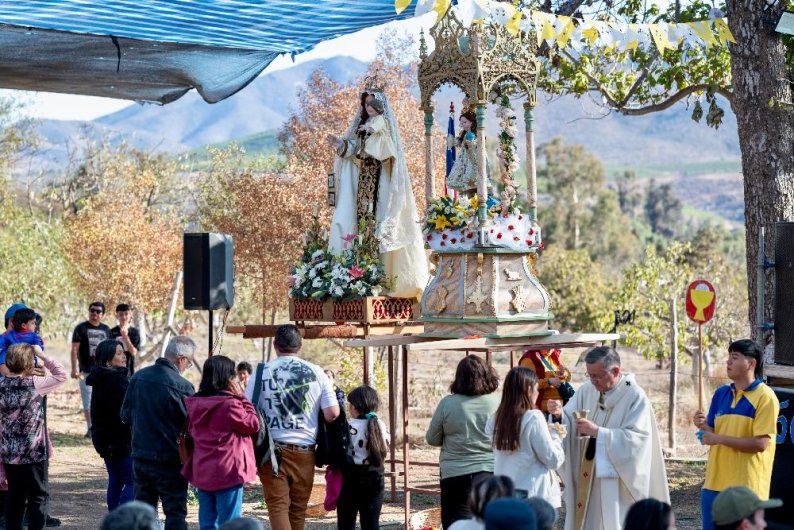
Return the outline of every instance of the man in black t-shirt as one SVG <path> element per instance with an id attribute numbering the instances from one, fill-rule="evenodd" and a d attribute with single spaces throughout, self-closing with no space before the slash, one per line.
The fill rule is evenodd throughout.
<path id="1" fill-rule="evenodd" d="M 89 319 L 75 327 L 73 332 L 71 352 L 71 377 L 79 380 L 83 411 L 88 429 L 86 437 L 90 438 L 91 434 L 90 404 L 91 398 L 91 387 L 85 384 L 85 378 L 94 366 L 96 349 L 99 343 L 105 340 L 111 339 L 111 330 L 107 325 L 100 323 L 105 313 L 105 305 L 101 302 L 94 302 L 89 305 Z"/>
<path id="2" fill-rule="evenodd" d="M 131 376 L 134 372 L 134 368 L 135 358 L 140 347 L 141 341 L 140 333 L 138 329 L 130 325 L 132 313 L 129 304 L 117 304 L 115 312 L 118 325 L 110 329 L 111 337 L 121 343 L 127 357 L 128 372 Z"/>

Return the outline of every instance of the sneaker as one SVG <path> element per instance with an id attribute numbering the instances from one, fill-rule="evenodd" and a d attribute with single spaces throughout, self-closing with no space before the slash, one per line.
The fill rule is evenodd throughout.
<path id="1" fill-rule="evenodd" d="M 92 436 L 92 431 L 91 427 L 88 427 L 87 431 L 85 435 L 85 438 L 89 438 L 89 440 Z"/>
<path id="2" fill-rule="evenodd" d="M 60 527 L 62 523 L 60 519 L 47 515 L 45 523 L 45 527 Z M 28 516 L 27 511 L 23 517 L 23 527 L 28 527 Z M 3 518 L 3 529 L 5 526 L 5 521 Z"/>

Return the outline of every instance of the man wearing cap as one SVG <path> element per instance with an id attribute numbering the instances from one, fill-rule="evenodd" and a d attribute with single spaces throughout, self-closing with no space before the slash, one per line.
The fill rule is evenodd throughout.
<path id="1" fill-rule="evenodd" d="M 732 486 L 745 486 L 754 492 L 759 498 L 766 499 L 769 495 L 773 462 L 775 453 L 779 402 L 773 391 L 761 381 L 763 352 L 760 346 L 751 339 L 736 340 L 729 346 L 726 372 L 732 383 L 721 387 L 715 392 L 707 415 L 702 411 L 696 411 L 693 422 L 702 432 L 702 444 L 710 446 L 704 485 L 701 494 L 701 510 L 703 529 L 710 530 L 714 527 L 710 518 L 712 512 L 711 507 L 718 493 Z"/>
<path id="2" fill-rule="evenodd" d="M 167 346 L 163 357 L 156 360 L 155 364 L 140 370 L 131 378 L 120 412 L 121 420 L 131 427 L 132 439 L 133 475 L 135 500 L 145 502 L 156 507 L 161 500 L 166 520 L 163 530 L 186 530 L 187 502 L 188 483 L 181 473 L 182 466 L 180 461 L 177 441 L 188 413 L 183 399 L 194 394 L 194 386 L 180 375 L 194 362 L 196 343 L 188 337 L 178 336 L 171 339 Z"/>
<path id="3" fill-rule="evenodd" d="M 761 500 L 751 489 L 742 486 L 726 488 L 716 496 L 711 508 L 711 514 L 716 530 L 764 530 L 767 526 L 765 519 L 765 509 L 780 507 L 784 503 L 779 499 Z"/>

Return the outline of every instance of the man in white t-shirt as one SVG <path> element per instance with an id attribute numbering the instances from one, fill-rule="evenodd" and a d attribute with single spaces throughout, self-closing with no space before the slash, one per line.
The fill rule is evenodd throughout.
<path id="1" fill-rule="evenodd" d="M 250 378 L 245 394 L 252 402 L 256 401 L 266 417 L 279 461 L 278 476 L 273 476 L 273 468 L 270 462 L 259 468 L 259 478 L 262 483 L 272 530 L 304 530 L 305 512 L 313 485 L 315 461 L 315 447 L 321 409 L 325 422 L 332 423 L 340 414 L 339 405 L 332 385 L 322 368 L 297 357 L 303 342 L 298 328 L 293 325 L 285 325 L 278 328 L 274 340 L 277 358 L 266 365 L 263 374 L 262 392 L 258 397 L 253 396 L 256 377 Z"/>

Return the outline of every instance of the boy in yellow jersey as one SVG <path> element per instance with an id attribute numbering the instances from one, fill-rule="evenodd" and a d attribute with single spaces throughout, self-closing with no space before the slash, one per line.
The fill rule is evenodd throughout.
<path id="1" fill-rule="evenodd" d="M 757 343 L 748 339 L 734 341 L 728 348 L 727 374 L 733 383 L 721 387 L 715 392 L 707 415 L 702 411 L 696 411 L 693 422 L 702 432 L 702 444 L 710 446 L 705 483 L 702 490 L 701 503 L 703 530 L 714 530 L 711 507 L 719 492 L 733 486 L 746 486 L 762 499 L 768 499 L 775 448 L 779 402 L 772 390 L 761 381 L 763 351 Z"/>

